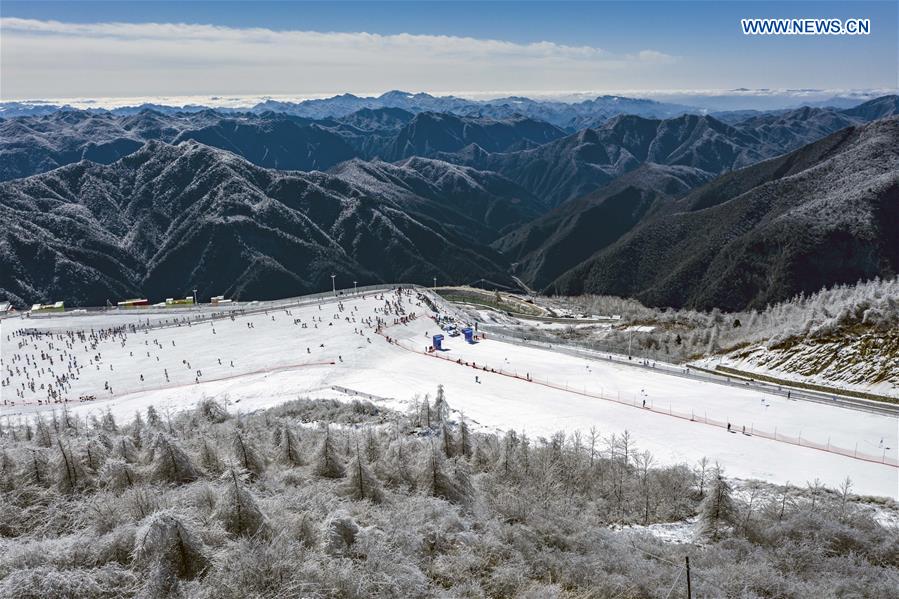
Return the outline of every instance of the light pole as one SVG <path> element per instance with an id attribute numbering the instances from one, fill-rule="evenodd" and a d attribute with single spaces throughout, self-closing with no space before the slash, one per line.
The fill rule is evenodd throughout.
<path id="1" fill-rule="evenodd" d="M 433 277 L 433 288 L 436 289 L 436 288 L 437 276 Z"/>
<path id="2" fill-rule="evenodd" d="M 332 291 L 335 296 L 336 296 L 336 290 L 335 279 L 336 275 L 335 274 L 331 274 L 333 275 L 330 275 L 332 279 Z"/>
<path id="3" fill-rule="evenodd" d="M 193 289 L 193 297 L 195 307 L 197 304 L 198 306 L 197 297 L 197 289 Z"/>
<path id="4" fill-rule="evenodd" d="M 354 286 L 354 296 L 357 295 L 357 281 L 354 280 L 353 282 Z"/>

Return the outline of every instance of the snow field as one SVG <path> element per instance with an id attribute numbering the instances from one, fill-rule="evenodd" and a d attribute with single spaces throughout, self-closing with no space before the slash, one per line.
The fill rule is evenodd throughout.
<path id="1" fill-rule="evenodd" d="M 112 411 L 117 418 L 126 419 L 151 404 L 162 410 L 187 408 L 206 396 L 228 401 L 231 410 L 252 411 L 301 396 L 352 398 L 331 388 L 335 385 L 387 398 L 387 407 L 405 409 L 415 396 L 433 395 L 438 384 L 444 384 L 450 405 L 482 428 L 522 430 L 530 435 L 546 436 L 559 430 L 587 432 L 593 425 L 605 436 L 629 430 L 638 448 L 651 451 L 659 463 L 694 462 L 705 456 L 722 464 L 729 476 L 801 484 L 816 478 L 834 488 L 848 475 L 858 493 L 899 498 L 899 469 L 739 433 L 642 409 L 643 400 L 655 410 L 671 409 L 731 422 L 735 430 L 777 429 L 780 434 L 851 448 L 857 443 L 859 452 L 896 456 L 898 425 L 896 418 L 771 396 L 753 391 L 694 381 L 605 361 L 592 361 L 542 349 L 523 347 L 488 339 L 469 346 L 462 337 L 445 337 L 443 357 L 516 373 L 563 387 L 558 389 L 461 365 L 422 354 L 438 328 L 426 307 L 407 295 L 401 300 L 405 310 L 418 316 L 407 325 L 393 325 L 396 315 L 382 312 L 396 299 L 395 293 L 344 300 L 342 313 L 336 303 L 315 304 L 185 326 L 129 333 L 125 338 L 99 342 L 96 351 L 77 340 L 62 362 L 55 358 L 54 373 L 64 372 L 66 361 L 75 357 L 82 371 L 67 392 L 69 408 L 78 412 Z M 14 394 L 24 380 L 22 374 L 10 376 L 7 369 L 21 364 L 25 353 L 40 358 L 41 350 L 59 353 L 62 341 L 30 337 L 23 348 L 15 330 L 39 327 L 43 322 L 15 318 L 1 323 L 2 377 L 10 382 L 0 390 L 0 411 L 9 416 L 62 407 L 58 404 L 36 405 L 47 391 L 27 392 L 23 401 Z M 45 319 L 55 329 L 81 330 L 121 324 L 96 314 Z M 390 344 L 362 319 L 383 317 L 388 325 L 383 333 L 402 344 Z M 630 405 L 585 396 L 583 392 L 628 401 Z M 81 394 L 97 395 L 97 401 L 78 403 Z M 102 391 L 107 381 L 115 394 Z"/>

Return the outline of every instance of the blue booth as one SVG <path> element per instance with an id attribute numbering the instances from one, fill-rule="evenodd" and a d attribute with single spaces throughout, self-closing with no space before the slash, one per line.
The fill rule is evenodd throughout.
<path id="1" fill-rule="evenodd" d="M 474 339 L 473 336 L 474 332 L 471 327 L 467 327 L 462 330 L 464 335 L 465 341 L 470 344 L 474 343 Z"/>
<path id="2" fill-rule="evenodd" d="M 433 336 L 432 340 L 433 346 L 436 351 L 442 351 L 442 342 L 444 338 L 443 334 L 438 334 Z"/>

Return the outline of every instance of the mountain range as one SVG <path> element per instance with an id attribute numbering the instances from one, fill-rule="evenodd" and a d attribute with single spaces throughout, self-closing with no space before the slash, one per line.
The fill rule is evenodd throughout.
<path id="1" fill-rule="evenodd" d="M 341 162 L 355 158 L 397 161 L 413 156 L 431 156 L 440 152 L 457 152 L 472 144 L 490 151 L 503 152 L 535 147 L 565 135 L 564 131 L 550 124 L 518 115 L 501 120 L 485 117 L 466 117 L 426 112 L 415 114 L 396 109 L 364 109 L 340 119 L 313 120 L 280 113 L 244 114 L 222 114 L 209 110 L 191 113 L 165 114 L 148 110 L 126 115 L 67 110 L 36 117 L 20 117 L 0 121 L 0 180 L 9 180 L 43 172 L 81 160 L 108 164 L 135 151 L 145 142 L 155 140 L 176 144 L 190 139 L 232 152 L 259 166 L 284 170 L 325 170 Z"/>
<path id="2" fill-rule="evenodd" d="M 899 116 L 862 126 L 849 127 L 791 153 L 720 177 L 659 209 L 626 234 L 554 280 L 547 288 L 561 294 L 599 293 L 635 297 L 648 304 L 731 310 L 760 307 L 832 285 L 897 275 L 899 265 Z"/>
<path id="3" fill-rule="evenodd" d="M 472 276 L 511 285 L 506 259 L 486 245 L 506 230 L 536 216 L 538 201 L 498 175 L 415 157 L 403 164 L 349 162 L 334 173 L 283 171 L 260 168 L 231 153 L 188 140 L 175 145 L 152 140 L 133 153 L 107 166 L 84 160 L 37 176 L 0 183 L 0 203 L 4 212 L 4 226 L 0 234 L 0 294 L 21 305 L 45 297 L 64 298 L 75 304 L 100 305 L 117 298 L 139 296 L 157 301 L 196 288 L 209 295 L 264 299 L 317 291 L 329 285 L 331 274 L 364 284 L 380 281 L 466 281 Z"/>
<path id="4" fill-rule="evenodd" d="M 398 92 L 373 105 L 353 95 L 304 103 L 301 111 L 270 103 L 245 113 L 216 110 L 57 111 L 46 114 L 0 119 L 0 201 L 5 215 L 0 237 L 0 295 L 20 305 L 60 298 L 75 304 L 100 304 L 127 296 L 173 297 L 197 288 L 210 295 L 265 299 L 325 289 L 333 272 L 345 280 L 469 283 L 514 287 L 513 275 L 530 287 L 556 293 L 610 293 L 637 297 L 648 304 L 733 309 L 760 305 L 837 282 L 896 274 L 895 235 L 884 224 L 895 218 L 895 127 L 899 98 L 889 95 L 848 109 L 816 108 L 710 116 L 608 96 L 576 105 L 582 116 L 560 123 L 555 103 L 517 98 L 465 107 L 464 100 Z M 616 105 L 628 105 L 636 114 L 599 110 Z"/>
<path id="5" fill-rule="evenodd" d="M 500 119 L 521 115 L 547 122 L 572 131 L 596 124 L 616 115 L 625 113 L 660 118 L 675 116 L 686 112 L 699 113 L 701 109 L 685 105 L 661 102 L 647 99 L 606 95 L 575 102 L 540 100 L 516 96 L 481 101 L 451 96 L 435 96 L 425 93 L 415 93 L 393 90 L 376 97 L 364 97 L 351 94 L 342 94 L 327 98 L 292 101 L 266 100 L 246 108 L 216 108 L 222 113 L 278 113 L 313 119 L 342 118 L 361 110 L 398 109 L 413 113 L 432 112 Z M 0 102 L 0 117 L 41 116 L 65 110 L 73 110 L 71 106 L 48 103 Z M 145 103 L 137 105 L 109 109 L 91 108 L 90 112 L 120 115 L 131 115 L 147 110 L 163 113 L 201 112 L 209 108 L 202 105 L 175 107 L 159 104 Z"/>

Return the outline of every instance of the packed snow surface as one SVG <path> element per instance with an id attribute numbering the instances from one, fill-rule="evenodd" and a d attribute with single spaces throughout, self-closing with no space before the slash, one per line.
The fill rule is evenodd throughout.
<path id="1" fill-rule="evenodd" d="M 816 478 L 834 489 L 849 475 L 856 493 L 899 498 L 899 468 L 742 433 L 760 430 L 858 451 L 862 455 L 897 459 L 897 418 L 687 379 L 619 363 L 589 360 L 562 353 L 487 339 L 471 344 L 445 333 L 440 360 L 425 350 L 440 331 L 428 306 L 414 293 L 393 291 L 240 315 L 226 315 L 211 322 L 173 325 L 174 315 L 154 315 L 155 329 L 131 329 L 148 318 L 138 312 L 11 318 L 0 322 L 2 358 L 0 409 L 9 418 L 62 407 L 47 400 L 50 383 L 78 413 L 109 411 L 122 420 L 152 404 L 162 411 L 188 408 L 206 396 L 226 401 L 232 411 L 253 411 L 301 396 L 350 398 L 367 393 L 387 407 L 405 410 L 414 398 L 432 394 L 443 383 L 450 406 L 481 428 L 522 430 L 530 435 L 547 436 L 559 430 L 587 432 L 593 426 L 604 436 L 629 431 L 638 449 L 650 450 L 660 463 L 694 463 L 705 456 L 722 464 L 730 477 L 801 485 Z M 668 410 L 730 422 L 735 432 L 666 414 Z M 59 385 L 59 378 L 72 372 L 69 382 Z M 79 402 L 83 395 L 96 396 L 95 401 Z M 26 331 L 53 332 L 38 337 Z"/>

